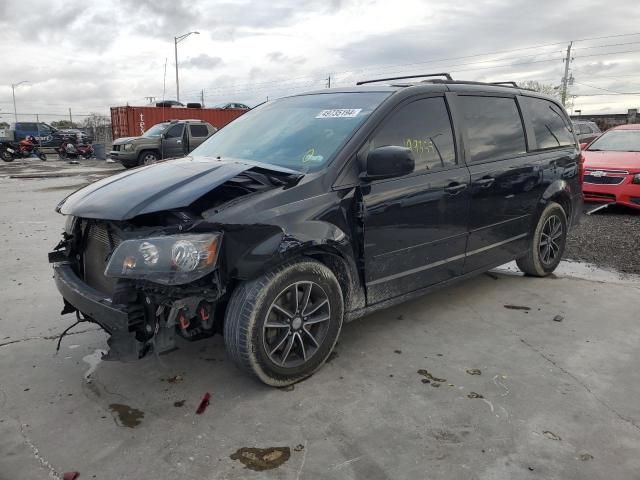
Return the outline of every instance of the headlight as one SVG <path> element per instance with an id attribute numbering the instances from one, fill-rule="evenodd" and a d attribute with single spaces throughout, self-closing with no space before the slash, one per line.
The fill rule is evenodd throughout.
<path id="1" fill-rule="evenodd" d="M 123 151 L 132 151 L 134 147 L 134 145 L 130 143 L 128 144 L 124 144 L 123 147 Z"/>
<path id="2" fill-rule="evenodd" d="M 216 265 L 221 239 L 221 234 L 189 234 L 126 240 L 121 243 L 114 251 L 109 261 L 104 274 L 109 277 L 143 279 L 166 285 L 176 285 L 188 283 L 198 279 L 213 271 Z"/>
<path id="3" fill-rule="evenodd" d="M 632 183 L 635 184 L 640 184 L 640 173 L 636 174 L 635 174 L 632 180 Z"/>

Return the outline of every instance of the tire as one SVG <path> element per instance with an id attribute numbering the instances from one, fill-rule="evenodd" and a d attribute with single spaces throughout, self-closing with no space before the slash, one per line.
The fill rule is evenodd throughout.
<path id="1" fill-rule="evenodd" d="M 13 162 L 14 158 L 12 154 L 9 152 L 5 150 L 3 150 L 1 154 L 2 160 L 6 162 Z"/>
<path id="2" fill-rule="evenodd" d="M 138 157 L 138 165 L 149 165 L 157 162 L 159 158 L 156 152 L 150 150 L 146 150 L 141 152 Z"/>
<path id="3" fill-rule="evenodd" d="M 322 366 L 334 348 L 342 326 L 344 310 L 342 290 L 333 272 L 323 264 L 308 258 L 287 263 L 253 280 L 242 283 L 233 292 L 226 311 L 224 329 L 225 345 L 229 356 L 238 367 L 255 376 L 267 385 L 281 387 L 293 384 L 311 375 Z M 296 304 L 306 316 L 294 311 Z M 276 329 L 267 326 L 276 324 Z M 294 304 L 296 297 L 300 303 Z"/>
<path id="4" fill-rule="evenodd" d="M 124 168 L 129 169 L 139 166 L 137 162 L 132 163 L 120 161 Z"/>
<path id="5" fill-rule="evenodd" d="M 567 234 L 567 218 L 564 210 L 558 203 L 550 202 L 542 211 L 529 244 L 527 254 L 516 260 L 518 268 L 527 275 L 539 277 L 545 277 L 554 271 L 560 262 L 565 249 Z"/>

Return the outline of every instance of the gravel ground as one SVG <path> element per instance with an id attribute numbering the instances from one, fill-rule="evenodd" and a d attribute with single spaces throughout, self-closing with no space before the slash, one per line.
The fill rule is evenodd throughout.
<path id="1" fill-rule="evenodd" d="M 571 232 L 568 239 L 566 252 L 564 256 L 568 259 L 592 263 L 600 267 L 614 269 L 624 273 L 640 274 L 640 211 L 621 207 L 609 207 L 591 215 L 583 214 L 580 225 Z M 585 204 L 585 212 L 595 208 L 599 204 Z"/>

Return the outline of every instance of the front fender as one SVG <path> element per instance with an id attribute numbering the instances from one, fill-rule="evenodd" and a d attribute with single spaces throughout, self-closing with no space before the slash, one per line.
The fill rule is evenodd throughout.
<path id="1" fill-rule="evenodd" d="M 290 225 L 241 225 L 225 229 L 225 263 L 228 268 L 227 272 L 229 276 L 241 280 L 251 279 L 294 257 L 313 250 L 320 251 L 334 252 L 344 258 L 348 258 L 351 246 L 347 235 L 338 226 L 322 221 L 305 221 Z"/>

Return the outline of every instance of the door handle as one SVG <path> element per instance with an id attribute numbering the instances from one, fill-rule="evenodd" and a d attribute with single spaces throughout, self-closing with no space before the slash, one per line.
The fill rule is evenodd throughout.
<path id="1" fill-rule="evenodd" d="M 484 177 L 480 179 L 473 182 L 474 185 L 483 188 L 487 188 L 491 186 L 495 182 L 495 178 L 491 177 Z"/>
<path id="2" fill-rule="evenodd" d="M 465 183 L 459 183 L 455 182 L 457 183 L 452 183 L 450 184 L 446 187 L 444 189 L 445 192 L 452 195 L 456 195 L 463 191 L 463 190 L 467 188 L 467 184 Z"/>

